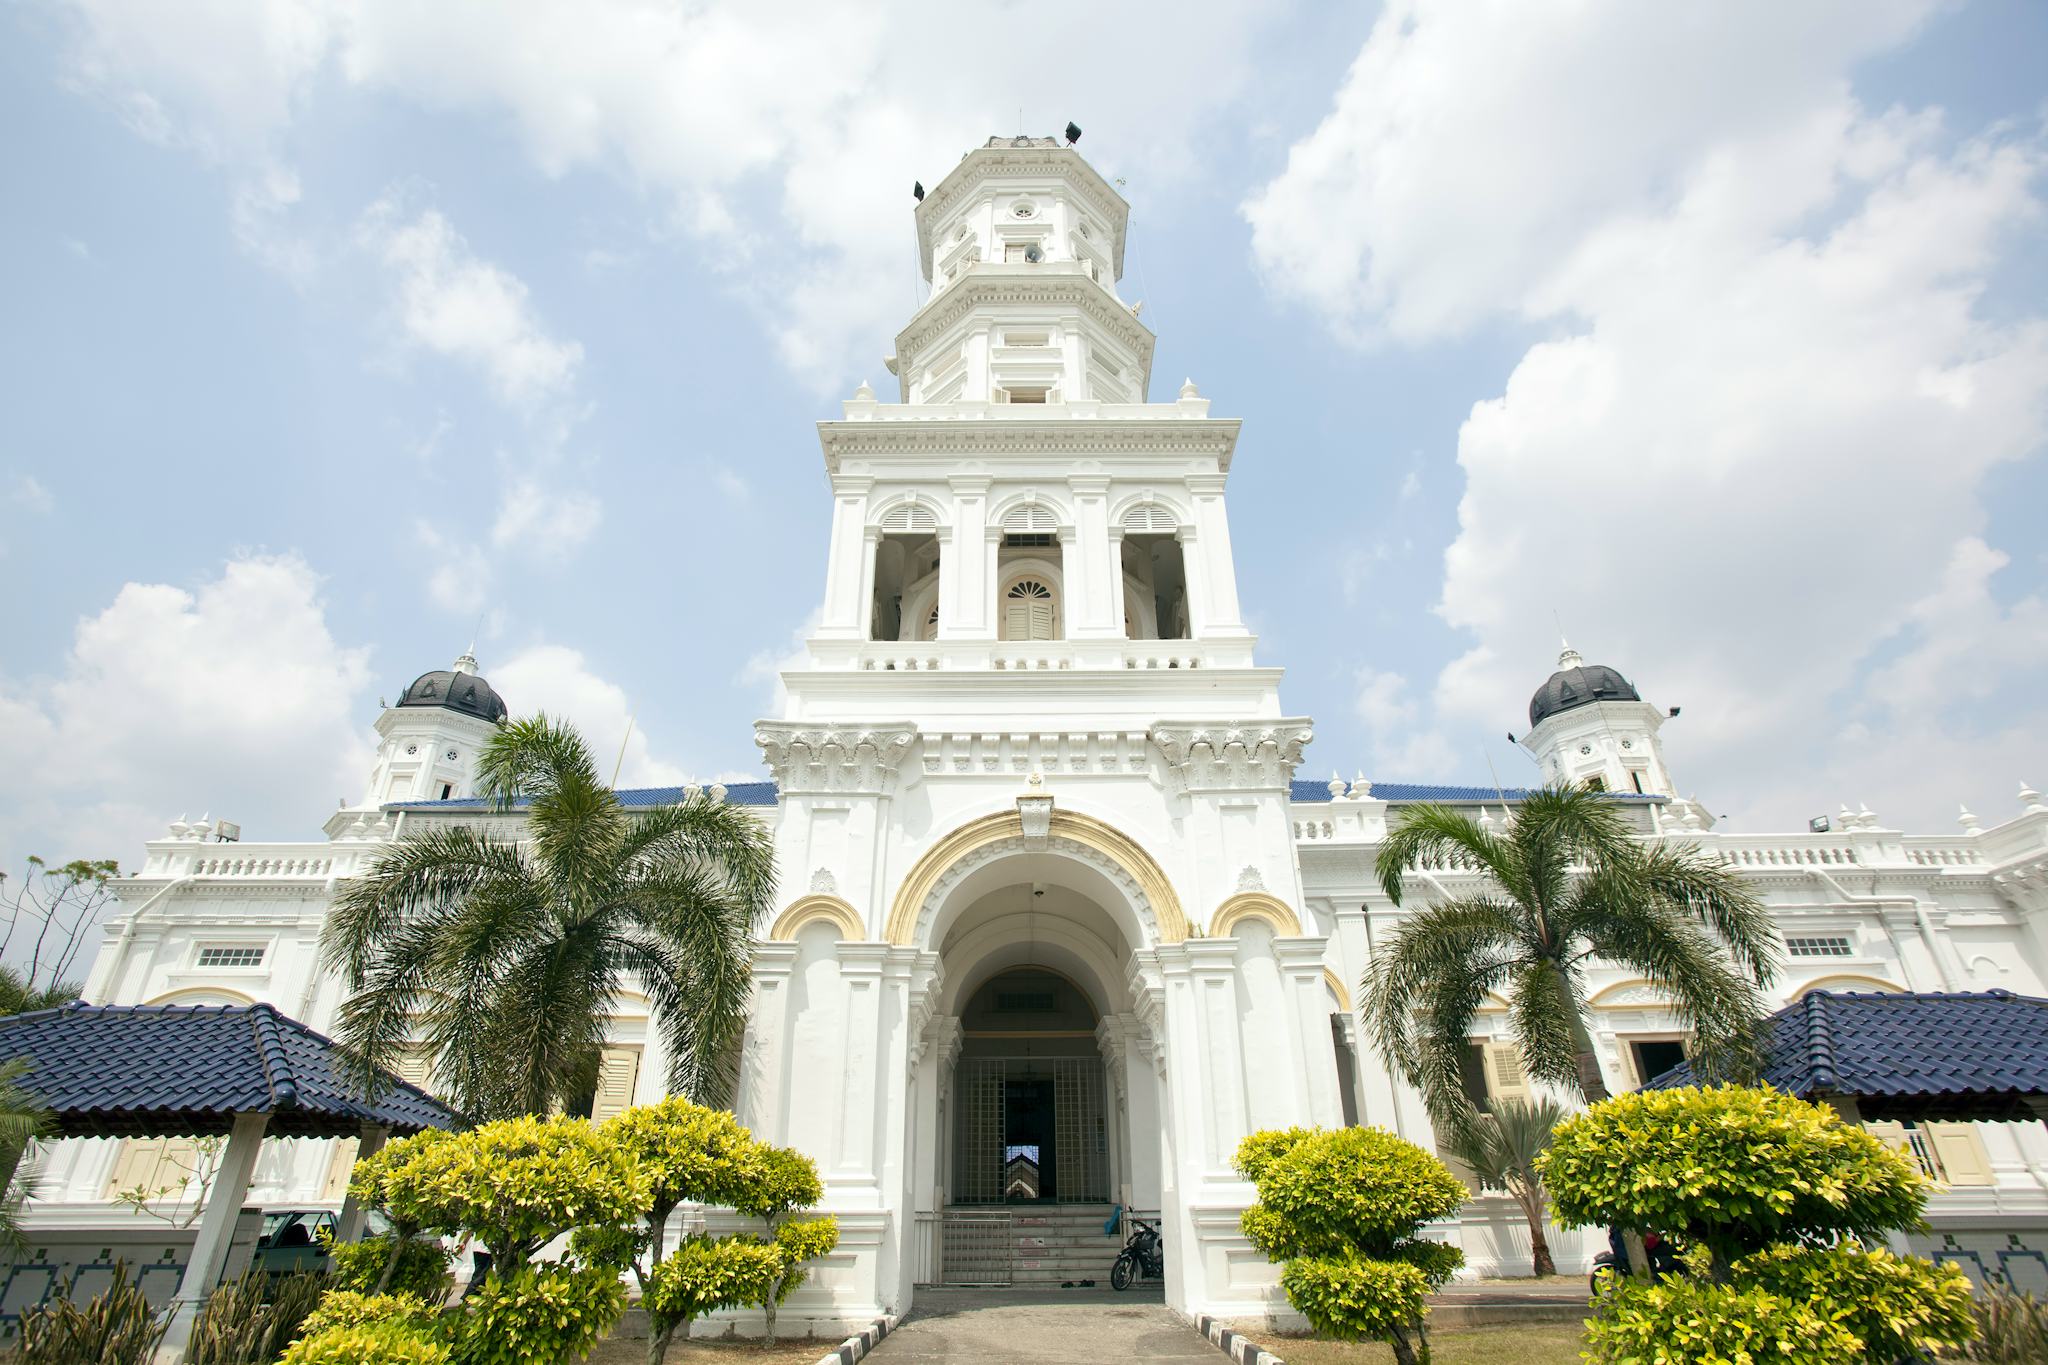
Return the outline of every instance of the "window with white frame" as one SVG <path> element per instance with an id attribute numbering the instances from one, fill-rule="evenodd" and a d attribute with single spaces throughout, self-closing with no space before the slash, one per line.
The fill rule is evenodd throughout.
<path id="1" fill-rule="evenodd" d="M 1011 584 L 1005 595 L 1002 639 L 1016 641 L 1043 641 L 1056 639 L 1056 597 L 1051 587 L 1039 579 L 1026 577 Z"/>
<path id="2" fill-rule="evenodd" d="M 251 968 L 261 966 L 267 954 L 267 944 L 235 944 L 214 943 L 200 945 L 195 965 L 200 968 Z"/>
<path id="3" fill-rule="evenodd" d="M 1794 957 L 1849 957 L 1853 955 L 1853 944 L 1847 935 L 1804 935 L 1800 936 L 1787 936 L 1784 941 L 1788 954 Z"/>

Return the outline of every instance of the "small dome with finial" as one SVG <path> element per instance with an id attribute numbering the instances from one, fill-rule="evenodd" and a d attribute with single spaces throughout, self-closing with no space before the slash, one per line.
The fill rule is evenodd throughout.
<path id="1" fill-rule="evenodd" d="M 499 724 L 507 718 L 508 708 L 500 696 L 477 671 L 477 659 L 466 652 L 456 660 L 452 669 L 432 671 L 419 676 L 401 694 L 397 707 L 441 707 Z"/>
<path id="2" fill-rule="evenodd" d="M 1550 716 L 1596 702 L 1642 700 L 1635 688 L 1615 669 L 1602 665 L 1586 665 L 1579 653 L 1567 644 L 1559 656 L 1558 668 L 1533 695 L 1529 707 L 1529 718 L 1533 727 Z"/>

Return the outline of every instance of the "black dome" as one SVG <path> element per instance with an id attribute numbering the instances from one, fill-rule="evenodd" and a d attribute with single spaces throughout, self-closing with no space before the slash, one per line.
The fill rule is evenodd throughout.
<path id="1" fill-rule="evenodd" d="M 1640 696 L 1631 684 L 1615 669 L 1602 665 L 1585 665 L 1576 651 L 1567 648 L 1559 659 L 1559 669 L 1533 694 L 1529 707 L 1530 725 L 1537 725 L 1550 716 L 1588 704 L 1606 701 L 1641 701 Z"/>
<path id="2" fill-rule="evenodd" d="M 452 670 L 436 670 L 421 675 L 403 691 L 397 703 L 398 707 L 440 707 L 496 723 L 504 721 L 508 714 L 508 707 L 485 678 L 475 672 L 475 659 L 465 654 Z"/>

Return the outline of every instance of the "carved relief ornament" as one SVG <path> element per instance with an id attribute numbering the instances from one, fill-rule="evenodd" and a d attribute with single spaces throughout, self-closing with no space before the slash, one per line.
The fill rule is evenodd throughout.
<path id="1" fill-rule="evenodd" d="M 807 725 L 784 722 L 761 722 L 756 727 L 755 738 L 780 790 L 786 794 L 831 793 L 882 795 L 894 792 L 900 766 L 919 736 L 915 725 Z"/>
<path id="2" fill-rule="evenodd" d="M 1306 718 L 1255 724 L 1153 725 L 1149 736 L 1177 780 L 1189 790 L 1287 788 L 1314 732 Z"/>

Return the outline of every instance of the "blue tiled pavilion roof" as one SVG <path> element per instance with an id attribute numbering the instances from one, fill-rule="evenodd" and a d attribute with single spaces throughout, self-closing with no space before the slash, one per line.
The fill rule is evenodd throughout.
<path id="1" fill-rule="evenodd" d="M 619 789 L 614 793 L 626 808 L 650 808 L 674 804 L 683 800 L 685 788 L 679 786 Z M 777 800 L 777 789 L 772 781 L 726 783 L 726 803 L 748 806 L 773 806 Z M 428 810 L 443 811 L 490 810 L 493 802 L 484 796 L 443 800 L 392 803 L 385 808 L 396 810 Z M 525 804 L 522 799 L 514 803 L 515 810 Z"/>
<path id="2" fill-rule="evenodd" d="M 1458 804 L 1483 804 L 1518 803 L 1533 793 L 1527 788 L 1506 788 L 1372 781 L 1371 798 L 1397 804 L 1427 802 Z M 1291 784 L 1290 798 L 1296 802 L 1327 802 L 1331 799 L 1326 780 L 1296 779 Z M 1663 801 L 1663 797 L 1630 792 L 1626 793 L 1608 793 L 1609 799 L 1634 803 Z"/>
<path id="3" fill-rule="evenodd" d="M 237 1113 L 270 1112 L 269 1136 L 356 1137 L 365 1123 L 383 1124 L 397 1134 L 460 1126 L 460 1117 L 423 1090 L 394 1078 L 373 1104 L 352 1091 L 343 1079 L 335 1043 L 267 1005 L 90 1006 L 76 1002 L 61 1007 L 0 1018 L 0 1059 L 26 1058 L 30 1065 L 19 1084 L 45 1102 L 63 1136 L 208 1136 L 228 1133 Z"/>
<path id="4" fill-rule="evenodd" d="M 2048 1001 L 1997 990 L 1980 993 L 1840 993 L 1814 990 L 1771 1016 L 1762 1080 L 1776 1088 L 1806 1098 L 1829 1094 L 1854 1097 L 1865 1118 L 1939 1119 L 1944 1118 L 2031 1119 L 2030 1098 L 2048 1097 Z M 1682 1064 L 1648 1082 L 1649 1089 L 1694 1084 L 1690 1064 Z"/>

